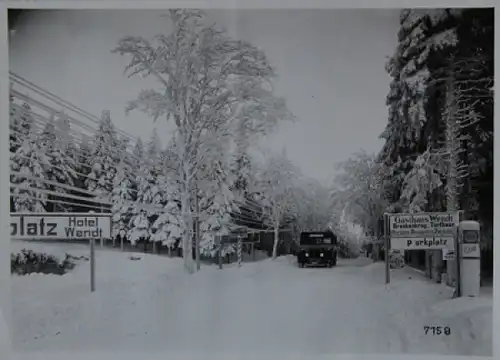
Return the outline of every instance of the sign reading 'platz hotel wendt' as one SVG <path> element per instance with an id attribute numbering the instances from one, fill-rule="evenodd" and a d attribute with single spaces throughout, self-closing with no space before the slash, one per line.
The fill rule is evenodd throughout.
<path id="1" fill-rule="evenodd" d="M 23 239 L 27 240 L 32 239 L 55 239 L 70 239 L 111 238 L 111 219 L 109 216 L 89 215 L 66 213 L 35 214 L 33 213 L 26 214 L 18 213 L 11 213 L 10 234 L 12 239 Z"/>

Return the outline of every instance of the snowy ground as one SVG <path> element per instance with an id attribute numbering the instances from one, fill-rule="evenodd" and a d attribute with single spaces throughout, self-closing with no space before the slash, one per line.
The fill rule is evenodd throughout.
<path id="1" fill-rule="evenodd" d="M 392 284 L 384 285 L 384 264 L 373 264 L 365 258 L 341 260 L 335 269 L 299 269 L 292 257 L 246 263 L 240 268 L 228 265 L 221 271 L 215 266 L 204 266 L 200 272 L 190 276 L 183 274 L 182 260 L 134 253 L 142 259 L 134 262 L 128 258 L 132 254 L 102 250 L 97 247 L 96 258 L 97 292 L 89 293 L 89 262 L 83 261 L 70 273 L 63 276 L 43 275 L 12 276 L 13 342 L 14 351 L 103 350 L 194 351 L 213 352 L 266 352 L 319 354 L 334 353 L 401 353 L 477 355 L 492 356 L 492 299 L 491 292 L 477 299 L 451 299 L 452 290 L 442 285 L 429 283 L 419 272 L 408 268 L 391 272 Z M 29 247 L 57 254 L 88 255 L 87 246 L 34 244 Z M 451 336 L 424 335 L 424 325 L 451 327 Z M 25 244 L 13 243 L 13 251 Z"/>

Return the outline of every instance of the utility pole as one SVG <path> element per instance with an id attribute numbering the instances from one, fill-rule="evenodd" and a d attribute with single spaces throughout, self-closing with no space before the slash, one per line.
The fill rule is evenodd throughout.
<path id="1" fill-rule="evenodd" d="M 195 246 L 196 268 L 198 272 L 201 268 L 200 263 L 200 234 L 199 213 L 199 208 L 198 189 L 196 185 L 195 190 L 195 242 Z"/>

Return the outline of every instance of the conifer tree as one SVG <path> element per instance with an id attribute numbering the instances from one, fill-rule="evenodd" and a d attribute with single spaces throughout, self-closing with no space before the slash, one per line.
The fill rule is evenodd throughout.
<path id="1" fill-rule="evenodd" d="M 113 183 L 120 154 L 118 152 L 119 145 L 115 129 L 111 119 L 109 111 L 103 111 L 97 132 L 93 140 L 89 160 L 90 172 L 86 181 L 87 190 L 95 193 L 96 198 L 107 201 L 111 201 L 111 197 L 113 188 Z"/>

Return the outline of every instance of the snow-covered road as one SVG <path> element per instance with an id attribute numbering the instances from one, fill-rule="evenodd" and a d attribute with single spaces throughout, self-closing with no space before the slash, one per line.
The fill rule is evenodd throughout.
<path id="1" fill-rule="evenodd" d="M 229 267 L 219 270 L 215 267 L 203 267 L 201 272 L 191 276 L 182 273 L 182 260 L 146 255 L 139 261 L 130 261 L 124 253 L 100 251 L 97 260 L 97 292 L 90 294 L 88 284 L 88 263 L 83 263 L 72 273 L 62 277 L 37 275 L 13 278 L 13 314 L 15 326 L 13 341 L 15 350 L 51 350 L 132 349 L 217 352 L 223 351 L 307 353 L 423 353 L 491 355 L 491 298 L 450 300 L 452 290 L 441 285 L 429 283 L 418 271 L 410 269 L 393 271 L 391 284 L 385 286 L 383 264 L 373 264 L 367 259 L 343 260 L 333 269 L 315 268 L 299 269 L 291 256 L 245 264 L 241 268 Z M 425 335 L 424 325 L 450 326 L 450 336 Z M 462 307 L 453 313 L 442 309 L 451 309 L 460 303 Z"/>

